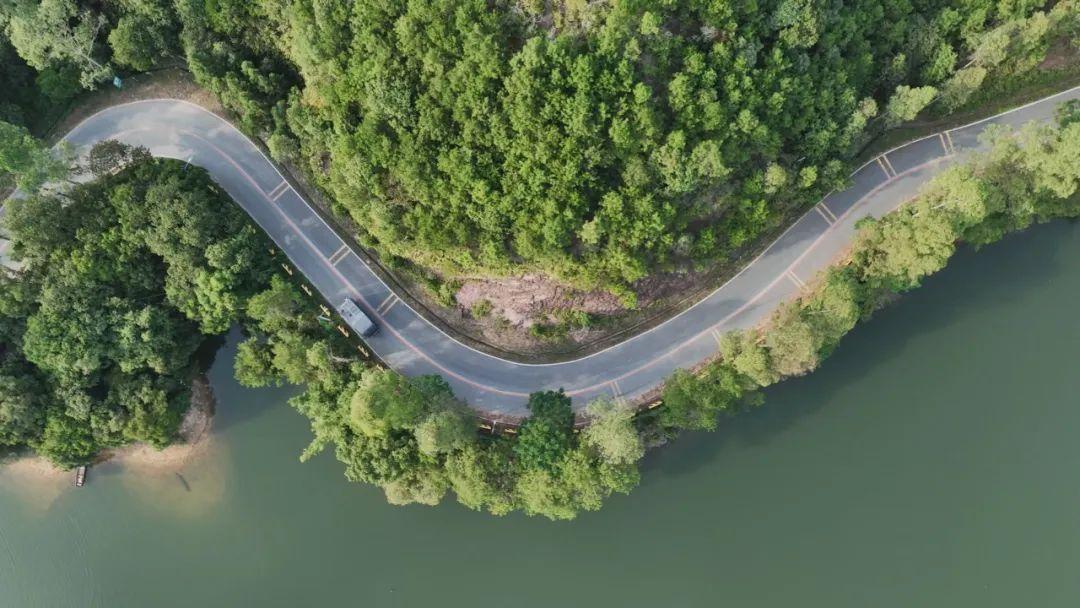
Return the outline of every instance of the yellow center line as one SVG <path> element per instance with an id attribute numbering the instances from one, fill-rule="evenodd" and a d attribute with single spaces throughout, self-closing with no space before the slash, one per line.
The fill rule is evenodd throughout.
<path id="1" fill-rule="evenodd" d="M 527 397 L 527 393 L 507 390 L 479 383 L 443 366 L 436 360 L 427 355 L 395 330 L 389 323 L 386 328 L 406 346 L 431 363 L 442 372 L 473 386 L 508 396 Z M 183 132 L 197 138 L 221 155 L 229 163 L 261 193 L 254 179 L 244 171 L 242 167 L 222 150 L 207 140 L 194 133 Z M 724 318 L 721 323 L 733 318 L 761 299 L 768 290 L 780 281 L 783 277 L 777 277 L 748 301 Z M 277 208 L 283 219 L 300 239 L 313 251 L 317 251 L 316 246 L 292 219 L 279 208 Z M 337 278 L 343 283 L 353 295 L 363 301 L 363 295 L 338 271 L 332 265 L 326 264 Z M 619 378 L 627 377 L 649 367 L 670 354 L 665 354 L 622 374 Z M 887 184 L 880 184 L 870 192 L 860 198 L 853 207 L 839 217 L 845 217 L 863 201 L 880 191 Z M 796 262 L 806 257 L 826 235 L 822 234 L 818 236 L 802 254 L 797 258 Z M 601 387 L 602 383 L 596 384 L 567 392 L 570 395 L 580 394 Z M 940 161 L 935 159 L 905 171 L 906 174 Z M 790 280 L 801 282 L 790 270 L 786 273 Z M 319 255 L 320 262 L 327 263 L 325 257 Z M 688 340 L 680 344 L 675 350 L 690 342 Z M 951 137 L 946 132 L 946 136 L 951 143 Z"/>

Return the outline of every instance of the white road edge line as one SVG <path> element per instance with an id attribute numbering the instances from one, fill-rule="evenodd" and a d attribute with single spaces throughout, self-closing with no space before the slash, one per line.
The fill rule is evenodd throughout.
<path id="1" fill-rule="evenodd" d="M 522 367 L 542 367 L 566 364 L 590 358 L 617 347 L 628 341 L 656 330 L 708 300 L 711 296 L 725 287 L 768 252 L 769 246 L 763 252 L 744 266 L 739 272 L 680 313 L 645 331 L 623 341 L 576 359 L 551 363 L 525 363 L 502 358 L 480 350 L 462 342 L 425 318 L 420 313 L 412 311 L 426 323 L 457 344 L 480 355 Z M 68 132 L 62 139 L 66 139 L 73 133 L 100 114 L 112 111 L 120 107 L 162 101 L 175 102 L 195 108 L 216 118 L 246 139 L 245 135 L 230 122 L 201 106 L 189 101 L 172 98 L 153 98 L 117 104 L 101 110 L 87 117 Z M 951 144 L 950 130 L 966 129 L 1027 108 L 1079 91 L 1079 85 L 1074 87 L 966 124 L 944 132 Z M 892 152 L 939 135 L 935 133 L 900 144 L 885 152 Z M 256 150 L 283 180 L 285 179 L 280 170 L 256 145 Z M 852 177 L 875 161 L 872 159 L 865 162 L 850 173 Z M 383 286 L 392 291 L 379 274 L 369 270 Z M 797 220 L 772 242 L 778 241 L 797 224 Z M 311 205 L 304 197 L 299 196 L 303 203 L 311 210 Z M 827 193 L 823 200 L 833 193 Z"/>

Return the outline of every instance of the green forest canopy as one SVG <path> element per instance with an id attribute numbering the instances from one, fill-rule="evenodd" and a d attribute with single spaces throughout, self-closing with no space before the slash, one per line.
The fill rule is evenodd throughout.
<path id="1" fill-rule="evenodd" d="M 19 274 L 0 272 L 0 448 L 29 446 L 63 466 L 84 462 L 101 449 L 140 440 L 161 448 L 172 439 L 190 398 L 190 379 L 197 370 L 193 354 L 207 336 L 224 332 L 242 316 L 248 298 L 267 281 L 272 266 L 265 253 L 267 240 L 241 211 L 200 171 L 173 161 L 153 161 L 141 156 L 135 166 L 60 194 L 42 194 L 6 201 L 4 221 L 12 239 L 14 255 L 25 264 Z"/>
<path id="2" fill-rule="evenodd" d="M 845 160 L 869 130 L 915 117 L 928 104 L 956 108 L 984 81 L 1031 68 L 1055 37 L 1077 35 L 1077 12 L 1067 0 L 1042 13 L 1043 2 L 856 2 L 835 11 L 808 0 L 750 3 L 485 3 L 462 0 L 398 3 L 119 0 L 84 5 L 68 0 L 17 0 L 0 6 L 0 57 L 11 59 L 0 94 L 0 120 L 31 125 L 42 100 L 61 101 L 124 66 L 141 71 L 183 53 L 197 80 L 212 89 L 278 157 L 300 161 L 381 252 L 453 274 L 536 267 L 571 281 L 617 289 L 679 257 L 710 261 L 727 255 L 842 178 Z M 982 244 L 1035 221 L 1077 214 L 1077 125 L 1065 131 L 1032 130 L 1017 140 L 1001 139 L 980 163 L 947 174 L 917 204 L 862 229 L 850 266 L 830 271 L 816 290 L 778 312 L 769 329 L 729 336 L 722 360 L 696 376 L 679 372 L 666 385 L 663 406 L 638 416 L 609 402 L 590 404 L 591 427 L 574 434 L 568 397 L 552 392 L 534 394 L 518 437 L 478 438 L 469 416 L 438 377 L 406 378 L 362 364 L 312 319 L 310 303 L 282 280 L 270 281 L 264 239 L 200 172 L 149 161 L 62 195 L 32 196 L 8 209 L 17 252 L 27 264 L 23 277 L 0 284 L 0 446 L 29 445 L 63 465 L 83 462 L 99 449 L 133 440 L 167 444 L 187 403 L 193 353 L 200 340 L 241 320 L 250 336 L 238 349 L 235 374 L 244 384 L 306 383 L 293 405 L 310 419 L 315 438 L 305 456 L 331 445 L 350 479 L 381 485 L 392 502 L 437 502 L 450 488 L 467 507 L 568 517 L 634 485 L 643 448 L 685 429 L 713 428 L 718 415 L 758 401 L 753 389 L 814 368 L 859 318 L 945 264 L 959 238 Z M 5 170 L 35 183 L 50 170 L 18 129 L 6 128 Z"/>
<path id="3" fill-rule="evenodd" d="M 236 112 L 247 129 L 265 138 L 276 157 L 297 161 L 361 229 L 363 240 L 393 261 L 404 260 L 453 276 L 538 269 L 580 286 L 604 286 L 632 298 L 627 285 L 678 260 L 723 259 L 847 177 L 846 162 L 868 132 L 912 118 L 931 103 L 946 110 L 959 106 L 985 81 L 1029 69 L 1043 57 L 1051 40 L 1078 33 L 1076 1 L 1012 0 L 854 0 L 841 4 L 809 0 L 709 1 L 385 0 L 118 0 L 84 6 L 71 0 L 15 0 L 6 16 L 9 42 L 54 88 L 63 78 L 94 82 L 108 62 L 141 70 L 183 53 L 191 73 Z M 78 50 L 96 47 L 95 60 Z"/>
<path id="4" fill-rule="evenodd" d="M 434 376 L 406 378 L 392 372 L 335 362 L 318 343 L 307 346 L 292 335 L 302 319 L 283 323 L 282 310 L 294 310 L 300 295 L 284 286 L 265 292 L 265 305 L 248 308 L 263 332 L 242 344 L 237 360 L 238 379 L 254 387 L 284 381 L 308 383 L 305 392 L 290 402 L 310 420 L 315 438 L 305 457 L 331 445 L 350 480 L 382 486 L 391 502 L 435 504 L 451 489 L 465 506 L 501 514 L 517 509 L 555 519 L 573 518 L 580 511 L 598 509 L 609 494 L 629 491 L 639 480 L 637 464 L 647 445 L 659 445 L 685 429 L 712 430 L 720 417 L 762 402 L 758 388 L 813 370 L 857 323 L 899 293 L 915 288 L 921 279 L 943 268 L 961 240 L 982 246 L 1039 221 L 1080 216 L 1080 105 L 1072 104 L 1062 114 L 1062 129 L 1040 124 L 1017 133 L 992 132 L 989 152 L 941 174 L 916 200 L 878 220 L 869 220 L 860 228 L 848 263 L 830 267 L 812 287 L 781 307 L 768 325 L 725 336 L 721 357 L 695 374 L 681 370 L 666 381 L 660 407 L 636 413 L 625 404 L 601 400 L 587 405 L 588 426 L 575 433 L 570 400 L 563 392 L 544 391 L 529 396 L 529 416 L 514 435 L 480 436 L 444 381 Z"/>

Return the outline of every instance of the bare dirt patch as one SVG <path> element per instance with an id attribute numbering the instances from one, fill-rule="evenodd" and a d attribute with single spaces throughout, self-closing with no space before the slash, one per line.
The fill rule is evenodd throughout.
<path id="1" fill-rule="evenodd" d="M 606 346 L 660 322 L 699 299 L 730 274 L 738 261 L 721 265 L 706 272 L 674 272 L 652 275 L 633 286 L 639 306 L 629 310 L 615 295 L 603 290 L 578 290 L 538 273 L 509 277 L 464 280 L 452 306 L 444 306 L 422 282 L 406 273 L 394 272 L 381 263 L 378 257 L 358 244 L 351 219 L 335 212 L 333 202 L 308 180 L 306 174 L 291 163 L 279 161 L 288 178 L 367 260 L 370 266 L 413 307 L 436 326 L 481 350 L 521 360 L 548 361 L 581 355 Z M 227 119 L 233 118 L 211 93 L 199 87 L 185 69 L 179 67 L 126 77 L 121 88 L 105 87 L 75 99 L 66 113 L 47 129 L 47 138 L 54 141 L 90 115 L 111 106 L 141 99 L 172 98 L 192 102 Z M 589 314 L 594 322 L 587 327 L 573 327 L 558 336 L 541 338 L 530 331 L 535 326 L 563 323 L 563 314 L 576 311 Z M 180 459 L 173 448 L 152 457 L 153 449 L 143 447 L 139 461 Z M 490 313 L 480 316 L 473 314 L 475 304 L 485 300 L 490 303 Z M 264 143 L 255 137 L 251 138 L 267 153 Z M 119 451 L 114 457 L 125 457 Z"/>
<path id="2" fill-rule="evenodd" d="M 1075 44 L 1067 38 L 1061 38 L 1053 43 L 1048 50 L 1045 58 L 1038 66 L 1038 70 L 1047 71 L 1064 69 L 1071 66 L 1075 66 L 1080 60 L 1080 46 Z"/>
<path id="3" fill-rule="evenodd" d="M 451 306 L 444 306 L 422 281 L 406 272 L 397 272 L 384 265 L 375 254 L 357 244 L 355 225 L 290 162 L 280 162 L 290 180 L 355 248 L 379 276 L 396 290 L 413 308 L 438 327 L 475 348 L 504 357 L 528 361 L 556 361 L 597 351 L 660 323 L 688 308 L 727 280 L 760 251 L 799 213 L 794 213 L 739 256 L 708 269 L 658 273 L 633 286 L 639 303 L 635 309 L 626 308 L 615 295 L 602 290 L 580 291 L 538 273 L 486 279 L 464 278 Z M 197 86 L 185 70 L 177 68 L 127 78 L 123 90 L 105 89 L 80 98 L 77 107 L 49 130 L 52 134 L 62 133 L 96 111 L 121 102 L 153 98 L 176 98 L 193 102 L 228 119 L 230 115 L 211 94 Z M 969 121 L 982 115 L 1044 95 L 1074 79 L 1075 66 L 1080 64 L 1080 50 L 1063 42 L 1053 46 L 1040 66 L 1040 72 L 1065 74 L 1048 82 L 1034 82 L 990 104 L 941 120 L 909 125 L 878 138 L 860 155 L 860 159 L 920 134 Z M 538 337 L 534 326 L 565 324 L 565 314 L 575 311 L 591 315 L 588 327 L 573 326 L 554 336 Z M 265 150 L 261 140 L 252 139 Z"/>
<path id="4" fill-rule="evenodd" d="M 578 310 L 594 314 L 613 314 L 625 310 L 616 297 L 604 291 L 576 291 L 539 274 L 528 274 L 517 277 L 492 280 L 485 279 L 465 281 L 456 294 L 456 300 L 465 310 L 471 310 L 481 302 L 486 301 L 491 305 L 491 314 L 501 318 L 518 327 L 528 327 L 549 315 L 553 310 L 564 309 Z"/>

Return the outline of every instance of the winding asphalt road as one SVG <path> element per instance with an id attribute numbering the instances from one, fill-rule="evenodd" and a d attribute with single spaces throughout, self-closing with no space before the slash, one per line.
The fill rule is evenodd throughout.
<path id="1" fill-rule="evenodd" d="M 333 304 L 351 296 L 380 325 L 380 332 L 366 341 L 392 368 L 409 375 L 437 373 L 447 379 L 459 397 L 494 417 L 524 415 L 527 395 L 536 390 L 565 388 L 578 409 L 600 395 L 631 401 L 651 391 L 676 369 L 690 367 L 716 354 L 721 333 L 751 326 L 762 320 L 782 301 L 793 296 L 851 242 L 856 221 L 868 215 L 879 216 L 898 207 L 917 193 L 919 187 L 962 155 L 979 147 L 978 136 L 991 124 L 1021 125 L 1030 121 L 1051 119 L 1059 103 L 1080 97 L 1080 86 L 991 118 L 915 141 L 876 157 L 853 173 L 851 188 L 828 195 L 789 228 L 771 246 L 732 279 L 682 313 L 653 328 L 599 352 L 574 360 L 544 365 L 513 362 L 475 350 L 441 331 L 394 294 L 246 136 L 220 117 L 196 105 L 172 99 L 146 100 L 114 106 L 89 117 L 63 138 L 78 149 L 109 138 L 148 147 L 153 155 L 183 160 L 203 168 L 245 209 L 289 257 L 297 269 Z"/>

